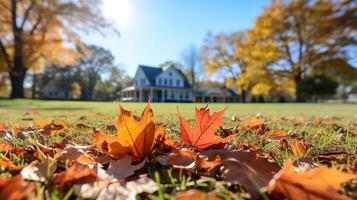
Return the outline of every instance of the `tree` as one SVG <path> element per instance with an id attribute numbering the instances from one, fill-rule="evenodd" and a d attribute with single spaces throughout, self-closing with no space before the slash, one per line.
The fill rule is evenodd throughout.
<path id="1" fill-rule="evenodd" d="M 69 44 L 75 44 L 80 45 L 80 38 L 76 33 L 82 32 L 86 33 L 90 30 L 101 31 L 110 26 L 100 13 L 99 8 L 100 0 L 88 0 L 84 1 L 70 0 L 1 0 L 0 3 L 0 71 L 8 72 L 12 87 L 11 98 L 23 98 L 24 94 L 23 85 L 25 77 L 29 69 L 41 68 L 52 64 L 65 65 L 75 62 L 78 54 Z"/>
<path id="2" fill-rule="evenodd" d="M 245 32 L 238 32 L 236 33 L 228 34 L 222 33 L 215 36 L 210 33 L 207 34 L 206 38 L 202 47 L 201 55 L 201 59 L 203 66 L 209 74 L 216 73 L 222 73 L 228 82 L 228 85 L 236 84 L 241 77 L 246 71 L 247 65 L 246 60 L 236 54 L 236 47 L 245 40 Z M 246 91 L 243 84 L 240 84 L 236 87 L 241 90 L 242 102 L 245 102 L 246 98 Z"/>
<path id="3" fill-rule="evenodd" d="M 278 57 L 275 45 L 271 42 L 266 42 L 262 43 L 259 38 L 256 38 L 248 32 L 236 32 L 229 34 L 222 33 L 215 36 L 210 35 L 209 33 L 202 48 L 201 57 L 203 65 L 208 72 L 209 73 L 221 73 L 225 80 L 226 84 L 230 87 L 234 86 L 241 94 L 242 102 L 245 102 L 247 94 L 253 87 L 270 74 L 269 69 Z"/>
<path id="4" fill-rule="evenodd" d="M 198 81 L 201 68 L 200 63 L 199 55 L 199 51 L 196 46 L 192 45 L 190 45 L 190 46 L 184 49 L 181 54 L 183 64 L 186 69 L 189 79 L 190 82 L 193 88 L 193 89 L 197 89 L 197 83 Z"/>
<path id="5" fill-rule="evenodd" d="M 275 67 L 279 68 L 287 72 L 290 79 L 294 82 L 295 92 L 297 96 L 297 100 L 301 99 L 298 85 L 301 80 L 309 75 L 315 66 L 319 63 L 339 59 L 348 60 L 346 51 L 356 44 L 356 28 L 357 16 L 354 14 L 357 7 L 357 2 L 349 0 L 336 1 L 328 0 L 318 0 L 314 1 L 306 0 L 291 1 L 288 2 L 284 1 L 272 1 L 271 3 L 256 20 L 251 33 L 261 40 L 269 42 L 273 41 L 279 51 L 280 58 Z"/>
<path id="6" fill-rule="evenodd" d="M 130 80 L 130 78 L 129 77 L 125 75 L 124 71 L 123 71 L 116 67 L 112 67 L 109 71 L 109 78 L 98 82 L 96 85 L 94 92 L 94 99 L 97 100 L 104 100 L 108 101 L 108 100 L 112 101 L 115 100 L 120 99 L 121 95 L 121 91 L 124 83 Z"/>
<path id="7" fill-rule="evenodd" d="M 334 95 L 338 86 L 338 82 L 328 78 L 322 75 L 316 75 L 318 76 L 307 77 L 301 80 L 300 81 L 298 85 L 299 96 L 312 100 L 313 98 L 316 102 L 318 98 L 323 98 Z"/>
<path id="8" fill-rule="evenodd" d="M 114 57 L 110 51 L 98 46 L 91 45 L 79 50 L 82 56 L 77 64 L 77 69 L 78 77 L 80 77 L 80 81 L 82 89 L 82 95 L 83 99 L 88 100 L 92 100 L 94 91 L 96 85 L 101 79 L 101 75 L 106 72 L 112 69 L 114 65 Z"/>
<path id="9" fill-rule="evenodd" d="M 81 95 L 81 87 L 79 83 L 77 82 L 72 82 L 71 87 L 72 100 L 73 99 L 80 99 Z"/>

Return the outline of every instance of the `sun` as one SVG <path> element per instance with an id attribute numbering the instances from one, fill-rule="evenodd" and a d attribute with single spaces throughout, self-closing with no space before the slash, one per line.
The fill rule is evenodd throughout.
<path id="1" fill-rule="evenodd" d="M 131 9 L 130 5 L 129 0 L 103 0 L 103 3 L 101 9 L 105 16 L 113 20 L 119 26 L 127 24 L 131 15 Z"/>

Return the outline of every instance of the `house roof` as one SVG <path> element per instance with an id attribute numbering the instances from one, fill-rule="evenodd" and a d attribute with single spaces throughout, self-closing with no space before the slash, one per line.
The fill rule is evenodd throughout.
<path id="1" fill-rule="evenodd" d="M 140 67 L 143 71 L 143 72 L 147 78 L 151 86 L 156 86 L 155 79 L 158 75 L 170 68 L 171 67 L 164 68 L 164 69 L 160 67 L 154 67 L 142 65 L 139 65 L 139 69 Z M 191 86 L 186 77 L 180 69 L 174 68 L 179 74 L 181 74 L 184 79 L 184 88 L 191 88 Z"/>
<path id="2" fill-rule="evenodd" d="M 206 87 L 201 90 L 199 90 L 195 91 L 195 96 L 229 96 L 238 96 L 236 92 L 231 89 L 224 87 Z"/>
<path id="3" fill-rule="evenodd" d="M 155 80 L 156 76 L 157 76 L 161 73 L 163 72 L 162 68 L 146 66 L 142 65 L 139 65 L 139 69 L 140 67 L 143 71 L 148 80 L 149 80 L 150 84 L 151 85 L 155 85 Z"/>

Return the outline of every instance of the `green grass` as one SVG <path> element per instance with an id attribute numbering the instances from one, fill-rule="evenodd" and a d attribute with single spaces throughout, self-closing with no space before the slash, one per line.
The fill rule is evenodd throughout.
<path id="1" fill-rule="evenodd" d="M 357 104 L 316 104 L 312 103 L 300 104 L 295 103 L 273 104 L 269 103 L 263 104 L 255 104 L 249 103 L 245 104 L 237 103 L 228 103 L 224 104 L 218 103 L 212 103 L 210 106 L 211 110 L 216 111 L 228 107 L 225 113 L 227 117 L 234 115 L 245 118 L 257 115 L 259 113 L 264 116 L 271 117 L 279 117 L 283 116 L 288 117 L 303 117 L 307 118 L 319 116 L 322 117 L 338 117 L 343 118 L 346 120 L 352 121 L 357 119 Z M 113 117 L 117 115 L 119 102 L 90 102 L 68 101 L 53 101 L 31 100 L 0 100 L 0 120 L 5 121 L 18 120 L 22 115 L 28 111 L 39 111 L 47 117 L 62 117 L 69 118 L 81 115 L 90 115 L 94 113 L 99 113 Z M 161 120 L 175 120 L 177 117 L 177 109 L 179 109 L 181 115 L 192 119 L 194 115 L 194 107 L 199 107 L 205 104 L 189 103 L 152 103 L 152 107 L 156 116 Z M 133 103 L 121 102 L 120 104 L 126 108 L 139 114 L 147 103 Z"/>

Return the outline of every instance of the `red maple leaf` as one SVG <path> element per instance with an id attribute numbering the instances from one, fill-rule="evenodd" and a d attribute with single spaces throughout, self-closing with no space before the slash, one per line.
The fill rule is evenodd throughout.
<path id="1" fill-rule="evenodd" d="M 208 107 L 207 105 L 199 109 L 196 108 L 196 118 L 195 125 L 192 129 L 188 124 L 184 117 L 179 116 L 180 122 L 180 135 L 184 143 L 189 146 L 197 148 L 198 150 L 202 150 L 207 148 L 213 145 L 217 145 L 229 141 L 233 137 L 222 138 L 216 135 L 215 134 L 216 129 L 222 125 L 224 113 L 225 109 L 218 112 L 214 112 L 211 116 Z"/>

